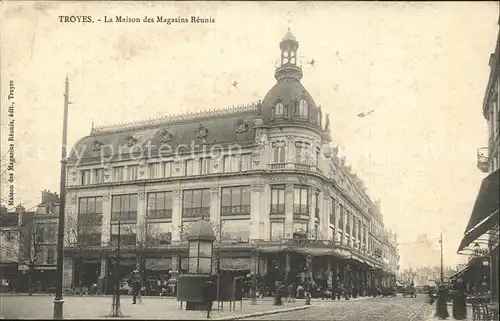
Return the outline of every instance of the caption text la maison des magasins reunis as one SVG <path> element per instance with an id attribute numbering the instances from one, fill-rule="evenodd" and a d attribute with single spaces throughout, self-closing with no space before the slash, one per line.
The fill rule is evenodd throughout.
<path id="1" fill-rule="evenodd" d="M 193 23 L 197 24 L 210 23 L 215 23 L 215 18 L 211 17 L 189 16 L 191 17 L 177 17 L 155 16 L 156 17 L 148 16 L 141 17 L 121 16 L 121 15 L 112 17 L 110 16 L 105 16 L 101 18 L 96 18 L 92 16 L 66 16 L 62 15 L 58 16 L 59 22 L 64 23 L 92 23 L 96 22 L 113 23 L 161 23 L 169 25 L 176 23 Z"/>

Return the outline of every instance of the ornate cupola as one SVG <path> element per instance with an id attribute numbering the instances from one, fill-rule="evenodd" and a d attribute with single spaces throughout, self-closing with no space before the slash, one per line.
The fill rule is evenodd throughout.
<path id="1" fill-rule="evenodd" d="M 281 61 L 280 65 L 276 68 L 275 75 L 276 80 L 280 81 L 290 77 L 295 79 L 300 80 L 303 76 L 301 67 L 297 65 L 297 51 L 299 46 L 298 42 L 291 32 L 290 27 L 280 43 L 281 55 Z"/>
<path id="2" fill-rule="evenodd" d="M 312 127 L 319 132 L 321 132 L 321 111 L 310 94 L 301 83 L 303 75 L 302 69 L 298 62 L 297 51 L 299 47 L 299 43 L 289 29 L 279 44 L 281 52 L 280 63 L 276 68 L 275 75 L 277 82 L 266 95 L 261 103 L 262 107 L 262 117 L 265 123 L 274 123 L 280 126 L 289 125 L 294 126 L 298 125 Z"/>

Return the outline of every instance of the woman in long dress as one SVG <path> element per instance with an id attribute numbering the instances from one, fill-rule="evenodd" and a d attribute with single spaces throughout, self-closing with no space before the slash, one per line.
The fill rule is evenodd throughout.
<path id="1" fill-rule="evenodd" d="M 440 285 L 439 287 L 437 300 L 436 307 L 436 316 L 440 319 L 446 319 L 450 316 L 449 315 L 447 308 L 448 295 L 447 290 L 444 286 L 445 285 Z"/>
<path id="2" fill-rule="evenodd" d="M 453 295 L 453 306 L 452 313 L 453 317 L 457 320 L 465 320 L 466 318 L 467 313 L 466 304 L 466 294 L 465 287 L 461 279 L 458 279 L 456 285 L 455 283 L 455 287 Z"/>

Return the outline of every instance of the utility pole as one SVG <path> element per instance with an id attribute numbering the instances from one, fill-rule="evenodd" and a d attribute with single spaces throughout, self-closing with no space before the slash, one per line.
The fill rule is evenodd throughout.
<path id="1" fill-rule="evenodd" d="M 112 304 L 112 308 L 109 316 L 114 317 L 122 317 L 123 315 L 121 311 L 120 292 L 121 285 L 120 272 L 120 265 L 121 243 L 121 216 L 122 212 L 121 211 L 117 214 L 119 215 L 118 220 L 118 229 L 117 233 L 118 237 L 117 244 L 116 263 L 115 276 L 115 290 L 113 295 Z"/>
<path id="2" fill-rule="evenodd" d="M 444 283 L 444 278 L 443 261 L 443 238 L 442 233 L 441 231 L 440 238 L 440 281 L 442 286 Z"/>
<path id="3" fill-rule="evenodd" d="M 67 163 L 66 156 L 67 134 L 68 113 L 69 97 L 69 80 L 67 75 L 65 83 L 64 104 L 63 121 L 62 144 L 61 154 L 60 193 L 59 215 L 58 224 L 57 254 L 56 289 L 53 312 L 53 319 L 57 319 L 59 320 L 63 319 L 63 305 L 64 301 L 62 296 L 63 292 L 63 257 L 64 253 L 63 249 L 64 245 L 65 206 L 66 164 Z"/>

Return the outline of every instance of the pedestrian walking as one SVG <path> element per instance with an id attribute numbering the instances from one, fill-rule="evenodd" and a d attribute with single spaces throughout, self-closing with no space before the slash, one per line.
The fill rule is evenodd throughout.
<path id="1" fill-rule="evenodd" d="M 295 284 L 291 283 L 290 283 L 287 288 L 288 299 L 287 301 L 288 303 L 292 302 L 295 303 Z"/>
<path id="2" fill-rule="evenodd" d="M 449 316 L 448 309 L 447 311 L 448 292 L 444 285 L 440 285 L 439 287 L 437 300 L 436 307 L 436 316 L 440 319 L 447 319 Z"/>
<path id="3" fill-rule="evenodd" d="M 461 279 L 458 279 L 456 285 L 455 283 L 454 289 L 452 295 L 453 304 L 452 313 L 453 317 L 457 320 L 465 320 L 467 316 L 466 301 L 466 289 Z"/>
<path id="4" fill-rule="evenodd" d="M 131 275 L 130 282 L 132 286 L 133 301 L 132 304 L 136 304 L 137 298 L 141 289 L 141 285 L 140 274 L 139 270 L 135 269 L 132 273 Z"/>
<path id="5" fill-rule="evenodd" d="M 212 310 L 213 301 L 215 301 L 216 297 L 216 291 L 215 284 L 213 281 L 209 280 L 203 285 L 202 292 L 203 300 L 206 305 L 207 313 L 207 318 L 210 318 L 210 314 Z"/>

